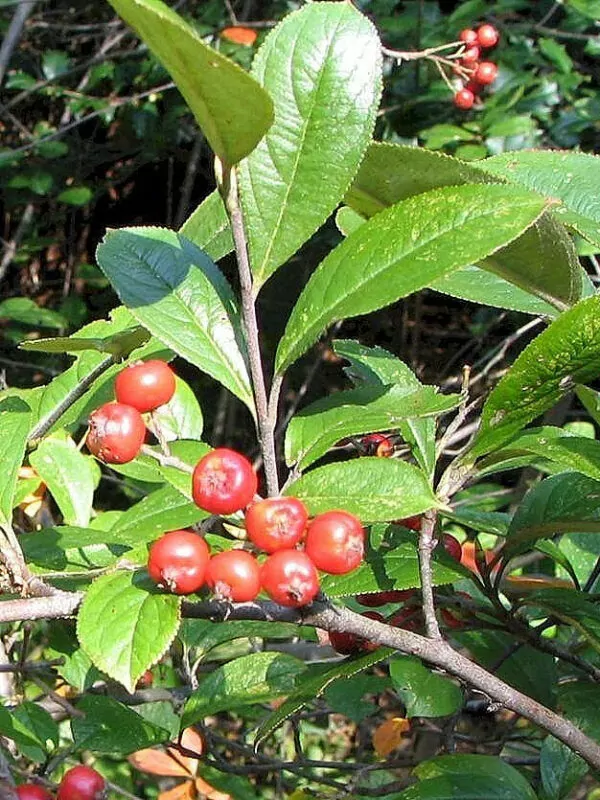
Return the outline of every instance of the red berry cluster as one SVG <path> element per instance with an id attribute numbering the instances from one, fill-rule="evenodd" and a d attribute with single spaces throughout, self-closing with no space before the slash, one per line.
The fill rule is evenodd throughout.
<path id="1" fill-rule="evenodd" d="M 482 51 L 493 47 L 499 42 L 499 34 L 496 28 L 489 24 L 485 24 L 476 29 L 464 29 L 459 36 L 460 41 L 464 43 L 464 48 L 460 53 L 456 73 L 468 79 L 454 95 L 454 105 L 461 110 L 469 110 L 474 105 L 476 98 L 485 86 L 495 82 L 498 72 L 497 65 L 493 62 L 480 60 Z"/>
<path id="2" fill-rule="evenodd" d="M 385 619 L 379 612 L 366 612 L 362 614 L 364 617 L 413 632 L 419 632 L 423 626 L 423 621 L 419 591 L 414 589 L 390 590 L 356 595 L 356 599 L 359 604 L 371 608 L 375 608 L 390 604 L 403 604 L 400 608 Z M 331 631 L 329 635 L 330 644 L 340 654 L 347 655 L 370 652 L 377 649 L 378 645 L 352 633 Z M 442 538 L 442 544 L 447 553 L 457 562 L 461 561 L 462 549 L 460 543 L 452 535 L 444 534 Z M 448 627 L 461 627 L 463 623 L 460 617 L 455 617 L 450 611 L 442 610 L 442 618 Z M 420 517 L 413 517 L 398 521 L 397 523 L 418 531 L 420 524 Z"/>
<path id="3" fill-rule="evenodd" d="M 152 545 L 148 564 L 149 574 L 158 585 L 180 594 L 194 593 L 206 585 L 217 598 L 237 602 L 250 602 L 263 590 L 276 602 L 283 606 L 298 607 L 311 603 L 320 588 L 318 570 L 334 574 L 341 574 L 351 571 L 361 563 L 364 551 L 364 531 L 358 518 L 344 510 L 330 511 L 316 516 L 309 522 L 307 509 L 299 499 L 291 497 L 275 497 L 255 500 L 257 478 L 251 464 L 242 454 L 227 448 L 217 448 L 203 457 L 195 467 L 192 478 L 192 496 L 198 506 L 212 514 L 225 515 L 245 510 L 245 525 L 248 538 L 257 551 L 269 554 L 261 565 L 255 554 L 242 549 L 233 549 L 210 556 L 208 547 L 201 537 L 191 531 L 175 531 L 167 533 Z"/>
<path id="4" fill-rule="evenodd" d="M 82 765 L 78 765 L 67 771 L 61 780 L 55 800 L 103 800 L 106 795 L 106 784 L 101 775 L 95 769 Z M 53 795 L 39 784 L 25 783 L 16 787 L 16 793 L 19 800 L 53 800 Z"/>
<path id="5" fill-rule="evenodd" d="M 106 403 L 94 411 L 89 417 L 89 429 L 86 440 L 89 451 L 105 463 L 127 463 L 137 456 L 146 437 L 146 427 L 142 414 L 151 411 L 169 402 L 176 390 L 175 377 L 167 362 L 158 360 L 152 360 L 145 362 L 137 362 L 126 367 L 117 375 L 114 388 L 116 402 Z"/>

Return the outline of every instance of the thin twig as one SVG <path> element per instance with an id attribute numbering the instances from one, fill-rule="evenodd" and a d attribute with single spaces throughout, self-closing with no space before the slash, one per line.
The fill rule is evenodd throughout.
<path id="1" fill-rule="evenodd" d="M 141 450 L 142 453 L 158 461 L 161 466 L 172 467 L 180 470 L 189 474 L 193 473 L 194 469 L 192 466 L 175 456 L 154 450 L 148 445 L 142 445 Z"/>
<path id="2" fill-rule="evenodd" d="M 421 587 L 422 605 L 427 636 L 432 639 L 441 639 L 441 634 L 436 616 L 432 584 L 433 584 L 431 561 L 432 550 L 435 546 L 435 530 L 437 519 L 437 511 L 433 509 L 428 511 L 423 515 L 418 547 L 419 555 L 419 567 Z"/>
<path id="3" fill-rule="evenodd" d="M 33 11 L 36 4 L 36 0 L 19 0 L 10 24 L 4 36 L 0 50 L 0 84 L 2 84 L 4 77 L 14 50 L 18 43 L 24 26 L 28 18 Z"/>

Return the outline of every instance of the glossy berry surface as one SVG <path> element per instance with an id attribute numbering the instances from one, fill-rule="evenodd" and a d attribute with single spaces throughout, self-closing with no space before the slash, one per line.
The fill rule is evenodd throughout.
<path id="1" fill-rule="evenodd" d="M 316 568 L 309 556 L 305 552 L 294 550 L 280 550 L 269 556 L 261 568 L 261 586 L 275 602 L 281 605 L 289 607 L 299 607 L 309 604 L 315 597 L 319 590 L 319 580 Z"/>
<path id="2" fill-rule="evenodd" d="M 91 414 L 89 421 L 89 429 L 86 440 L 86 444 L 89 451 L 98 458 L 106 463 L 126 463 L 134 459 L 138 454 L 146 436 L 146 427 L 139 411 L 133 407 L 116 402 L 104 404 Z"/>
<path id="3" fill-rule="evenodd" d="M 462 555 L 462 546 L 455 537 L 449 534 L 443 534 L 442 539 L 442 544 L 448 555 L 456 561 L 460 563 Z"/>
<path id="4" fill-rule="evenodd" d="M 57 800 L 101 800 L 104 796 L 106 786 L 103 778 L 97 771 L 89 767 L 83 765 L 79 765 L 69 770 L 63 777 L 58 790 L 57 796 Z"/>
<path id="5" fill-rule="evenodd" d="M 391 603 L 397 603 L 406 602 L 415 597 L 416 593 L 414 589 L 408 589 L 406 590 L 392 590 L 381 592 L 362 594 L 356 595 L 356 600 L 362 605 L 369 607 L 379 607 Z"/>
<path id="6" fill-rule="evenodd" d="M 498 67 L 492 62 L 480 62 L 474 72 L 473 79 L 476 83 L 483 85 L 489 85 L 495 81 L 498 73 Z"/>
<path id="7" fill-rule="evenodd" d="M 478 60 L 480 55 L 480 50 L 478 46 L 474 45 L 469 47 L 465 50 L 461 56 L 461 60 L 463 64 L 467 65 L 471 65 L 475 64 Z"/>
<path id="8" fill-rule="evenodd" d="M 290 497 L 274 497 L 264 499 L 251 504 L 246 511 L 245 516 L 246 530 L 249 538 L 256 547 L 265 552 L 271 553 L 281 549 L 290 549 L 300 542 L 304 534 L 308 518 L 308 514 L 306 508 L 302 502 L 296 498 Z"/>
<path id="9" fill-rule="evenodd" d="M 478 35 L 476 31 L 472 29 L 465 29 L 460 32 L 459 36 L 459 40 L 464 43 L 468 45 L 472 45 L 478 43 Z"/>
<path id="10" fill-rule="evenodd" d="M 361 563 L 364 553 L 364 531 L 360 520 L 352 514 L 342 510 L 326 512 L 315 517 L 309 525 L 305 542 L 305 551 L 317 568 L 332 574 L 344 574 L 354 569 Z"/>
<path id="11" fill-rule="evenodd" d="M 158 360 L 151 360 L 146 362 L 134 363 L 124 368 L 117 376 L 115 380 L 115 397 L 118 402 L 132 406 L 142 413 L 149 412 L 169 402 L 175 391 L 176 386 L 175 377 L 171 369 L 166 362 Z"/>
<path id="12" fill-rule="evenodd" d="M 192 493 L 194 501 L 198 506 L 212 514 L 230 514 L 243 509 L 250 504 L 257 490 L 257 476 L 247 458 L 236 451 L 226 448 L 217 448 L 203 457 L 195 467 L 192 478 Z"/>
<path id="13" fill-rule="evenodd" d="M 187 594 L 198 591 L 203 585 L 209 560 L 209 548 L 203 538 L 193 532 L 185 530 L 177 530 L 166 533 L 151 546 L 148 563 L 148 572 L 153 581 L 159 586 L 175 594 Z"/>
<path id="14" fill-rule="evenodd" d="M 259 564 L 254 556 L 244 550 L 232 550 L 219 553 L 211 557 L 206 572 L 206 582 L 217 598 L 235 602 L 247 602 L 255 599 L 261 588 Z"/>
<path id="15" fill-rule="evenodd" d="M 330 631 L 329 636 L 330 644 L 339 654 L 348 655 L 367 652 L 371 652 L 379 647 L 379 645 L 355 634 L 346 632 Z M 361 616 L 381 622 L 385 621 L 382 615 L 376 612 L 366 612 Z"/>
<path id="16" fill-rule="evenodd" d="M 477 41 L 482 48 L 486 49 L 494 47 L 499 42 L 499 32 L 492 24 L 484 24 L 478 28 L 476 33 Z"/>
<path id="17" fill-rule="evenodd" d="M 422 518 L 420 515 L 417 515 L 402 519 L 396 521 L 396 523 L 411 530 L 416 531 L 420 531 L 422 523 Z"/>
<path id="18" fill-rule="evenodd" d="M 473 92 L 468 89 L 464 88 L 455 93 L 453 100 L 455 106 L 462 110 L 469 110 L 473 105 L 475 100 L 475 96 Z"/>
<path id="19" fill-rule="evenodd" d="M 43 787 L 38 784 L 32 784 L 22 784 L 16 787 L 15 788 L 17 797 L 21 800 L 53 800 L 52 795 Z"/>

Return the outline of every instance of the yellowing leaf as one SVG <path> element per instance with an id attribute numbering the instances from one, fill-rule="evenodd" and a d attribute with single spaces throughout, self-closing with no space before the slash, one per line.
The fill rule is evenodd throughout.
<path id="1" fill-rule="evenodd" d="M 378 756 L 385 758 L 391 753 L 400 745 L 403 734 L 410 730 L 410 724 L 408 720 L 404 718 L 394 717 L 388 719 L 379 726 L 374 732 L 372 738 L 373 747 Z"/>

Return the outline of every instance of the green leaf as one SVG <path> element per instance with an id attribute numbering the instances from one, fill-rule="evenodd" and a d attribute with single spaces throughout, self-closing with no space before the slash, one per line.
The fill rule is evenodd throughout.
<path id="1" fill-rule="evenodd" d="M 207 517 L 208 513 L 202 510 L 175 488 L 171 486 L 165 486 L 144 498 L 125 511 L 110 531 L 113 541 L 133 547 L 144 543 L 151 542 L 164 532 L 187 527 Z M 191 483 L 191 477 L 187 475 L 187 481 Z"/>
<path id="2" fill-rule="evenodd" d="M 18 472 L 24 456 L 31 417 L 31 409 L 24 401 L 17 397 L 8 397 L 0 401 L 0 462 L 3 466 L 3 475 L 0 484 L 0 523 L 5 524 L 10 523 L 18 477 Z"/>
<path id="3" fill-rule="evenodd" d="M 349 362 L 350 366 L 344 369 L 349 378 L 358 386 L 363 384 L 380 386 L 397 385 L 412 390 L 419 389 L 422 385 L 408 366 L 387 351 L 378 347 L 370 348 L 351 340 L 334 340 L 333 345 L 334 352 Z M 399 424 L 399 428 L 404 439 L 411 446 L 414 456 L 427 475 L 432 481 L 436 461 L 435 442 L 435 420 L 426 418 L 408 420 Z"/>
<path id="4" fill-rule="evenodd" d="M 269 716 L 258 728 L 254 743 L 256 747 L 289 717 L 304 706 L 321 696 L 326 689 L 336 681 L 350 678 L 388 657 L 393 651 L 388 648 L 381 647 L 375 652 L 353 659 L 343 661 L 328 669 L 319 668 L 317 675 L 310 675 L 303 679 L 296 688 L 274 713 Z"/>
<path id="5" fill-rule="evenodd" d="M 72 717 L 71 722 L 71 729 L 75 747 L 79 750 L 89 750 L 93 752 L 112 754 L 123 756 L 168 740 L 170 736 L 170 732 L 154 725 L 126 706 L 107 696 L 84 695 L 77 703 L 77 708 L 85 715 L 81 717 Z"/>
<path id="6" fill-rule="evenodd" d="M 170 443 L 170 449 L 172 454 L 193 468 L 203 456 L 211 450 L 210 446 L 202 442 L 183 439 Z M 161 476 L 189 500 L 192 500 L 192 482 L 188 473 L 174 467 L 161 466 L 159 471 Z"/>
<path id="7" fill-rule="evenodd" d="M 185 704 L 182 720 L 182 728 L 188 727 L 206 716 L 229 710 L 235 710 L 245 706 L 271 701 L 277 697 L 289 694 L 294 688 L 299 675 L 305 670 L 305 666 L 301 661 L 286 654 L 271 652 L 262 652 L 241 657 L 223 665 L 203 679 Z"/>
<path id="8" fill-rule="evenodd" d="M 54 668 L 58 674 L 69 684 L 83 693 L 90 688 L 98 681 L 106 680 L 104 675 L 94 666 L 88 656 L 78 644 L 75 633 L 75 627 L 70 621 L 56 620 L 48 631 L 49 643 L 45 651 L 46 657 L 50 659 L 62 659 L 63 664 L 57 664 Z"/>
<path id="9" fill-rule="evenodd" d="M 457 407 L 460 400 L 459 395 L 440 395 L 435 387 L 423 387 L 412 391 L 400 386 L 381 387 L 367 386 L 359 389 L 337 393 L 316 402 L 304 409 L 291 420 L 286 433 L 285 444 L 285 454 L 287 465 L 298 464 L 299 469 L 304 469 L 326 453 L 329 448 L 344 437 L 398 428 L 409 419 L 423 417 L 436 416 Z"/>
<path id="10" fill-rule="evenodd" d="M 597 187 L 600 180 L 600 158 L 586 153 L 543 150 L 537 151 L 520 150 L 515 152 L 503 153 L 473 165 L 489 174 L 502 178 L 537 192 L 547 198 L 561 201 L 562 206 L 552 210 L 565 225 L 572 227 L 583 236 L 593 241 L 588 232 L 588 228 L 592 226 L 596 236 L 600 236 L 600 207 L 597 200 Z"/>
<path id="11" fill-rule="evenodd" d="M 178 630 L 180 617 L 179 613 L 181 598 L 170 594 L 160 593 L 148 579 L 130 571 L 118 571 L 101 577 L 94 582 L 88 591 L 78 614 L 77 633 L 81 646 L 96 666 L 112 678 L 122 684 L 129 692 L 133 692 L 137 681 L 165 652 L 173 640 Z"/>
<path id="12" fill-rule="evenodd" d="M 86 186 L 73 186 L 64 190 L 58 195 L 57 200 L 66 204 L 76 206 L 83 206 L 91 200 L 93 196 L 92 190 Z"/>
<path id="13" fill-rule="evenodd" d="M 5 708 L 0 706 L 0 733 L 17 744 L 27 757 L 37 762 L 42 762 L 47 759 L 47 755 L 53 752 L 58 745 L 58 728 L 57 724 L 46 710 L 36 703 L 25 701 L 12 712 Z"/>
<path id="14" fill-rule="evenodd" d="M 44 528 L 36 532 L 22 534 L 19 538 L 28 566 L 35 571 L 44 572 L 84 572 L 91 569 L 103 568 L 113 564 L 128 548 L 111 541 L 111 535 L 106 531 L 70 526 L 56 526 L 49 528 Z"/>
<path id="15" fill-rule="evenodd" d="M 287 487 L 285 493 L 301 499 L 306 505 L 311 516 L 328 510 L 342 508 L 356 515 L 365 523 L 404 518 L 421 513 L 439 505 L 423 473 L 412 465 L 400 460 L 372 457 L 366 457 L 356 460 L 329 464 L 307 473 Z"/>
<path id="16" fill-rule="evenodd" d="M 523 233 L 542 213 L 545 204 L 533 196 L 506 186 L 505 185 L 445 187 L 410 198 L 379 213 L 347 238 L 330 253 L 313 274 L 293 310 L 277 352 L 276 369 L 279 374 L 300 356 L 316 339 L 325 328 L 337 320 L 377 310 L 428 285 L 445 274 L 485 258 Z"/>
<path id="17" fill-rule="evenodd" d="M 569 795 L 570 791 L 579 783 L 588 770 L 587 763 L 571 750 L 552 736 L 548 736 L 543 742 L 540 752 L 540 774 L 542 783 L 544 800 L 561 800 Z"/>
<path id="18" fill-rule="evenodd" d="M 203 417 L 201 408 L 193 391 L 186 382 L 176 376 L 176 390 L 171 400 L 154 411 L 147 426 L 154 432 L 158 427 L 167 442 L 179 439 L 200 439 L 203 429 Z"/>
<path id="19" fill-rule="evenodd" d="M 113 285 L 122 300 L 144 327 L 175 352 L 222 383 L 253 410 L 254 406 L 238 312 L 233 294 L 227 282 L 213 262 L 198 248 L 179 234 L 166 229 L 145 227 L 109 231 L 97 250 L 98 263 Z"/>
<path id="20" fill-rule="evenodd" d="M 234 165 L 251 152 L 273 122 L 272 101 L 258 83 L 233 62 L 205 44 L 201 36 L 173 10 L 159 0 L 111 0 L 111 4 L 119 14 L 140 36 L 154 54 L 168 70 L 188 104 L 215 154 L 226 164 Z"/>
<path id="21" fill-rule="evenodd" d="M 477 457 L 498 447 L 512 437 L 529 422 L 556 404 L 560 397 L 574 388 L 576 384 L 593 380 L 600 372 L 600 297 L 595 296 L 582 301 L 561 315 L 520 354 L 508 372 L 492 391 L 484 406 L 481 425 L 470 452 Z"/>
<path id="22" fill-rule="evenodd" d="M 45 438 L 30 456 L 30 463 L 45 483 L 61 511 L 65 524 L 86 527 L 90 521 L 95 483 L 95 472 L 92 459 L 81 453 L 70 437 L 56 435 Z"/>
<path id="23" fill-rule="evenodd" d="M 420 588 L 420 579 L 417 537 L 415 533 L 396 526 L 376 525 L 371 529 L 370 540 L 372 549 L 368 553 L 366 560 L 356 569 L 346 575 L 322 575 L 321 586 L 324 593 L 331 597 L 338 597 L 396 589 Z M 433 555 L 432 566 L 432 582 L 434 586 L 452 583 L 465 578 L 466 571 L 448 556 L 442 548 L 436 548 Z M 381 544 L 376 546 L 372 543 L 381 538 Z"/>
<path id="24" fill-rule="evenodd" d="M 48 339 L 28 340 L 21 342 L 19 346 L 22 350 L 37 352 L 60 353 L 73 353 L 90 350 L 100 353 L 108 353 L 120 358 L 126 358 L 131 352 L 149 341 L 150 335 L 146 329 L 140 326 L 136 326 L 103 338 L 98 337 L 80 338 L 75 336 L 67 337 L 56 337 Z"/>
<path id="25" fill-rule="evenodd" d="M 566 0 L 567 5 L 571 6 L 577 11 L 594 20 L 600 20 L 600 0 Z"/>
<path id="26" fill-rule="evenodd" d="M 229 620 L 225 623 L 217 623 L 207 620 L 187 619 L 183 621 L 179 636 L 188 646 L 194 647 L 196 658 L 202 657 L 215 647 L 225 642 L 240 639 L 290 639 L 299 635 L 299 628 L 296 624 L 255 621 Z"/>
<path id="27" fill-rule="evenodd" d="M 350 4 L 315 2 L 288 16 L 269 35 L 256 56 L 252 73 L 274 100 L 276 120 L 263 139 L 240 168 L 240 187 L 253 272 L 258 287 L 309 238 L 334 210 L 357 170 L 372 133 L 381 89 L 381 46 L 374 26 Z"/>
<path id="28" fill-rule="evenodd" d="M 480 296 L 486 296 L 478 284 L 482 278 L 498 291 L 500 299 L 513 305 L 527 305 L 527 295 L 531 292 L 530 303 L 535 307 L 534 297 L 541 298 L 545 314 L 556 315 L 554 305 L 563 308 L 581 297 L 582 272 L 573 245 L 562 225 L 550 214 L 546 214 L 513 243 L 495 252 L 493 257 L 482 260 L 479 266 L 494 273 L 497 281 L 491 283 L 487 275 L 478 276 L 470 285 L 467 278 L 459 282 L 455 289 L 448 292 L 478 303 Z M 419 148 L 374 143 L 370 148 L 354 184 L 346 198 L 346 202 L 366 217 L 403 199 L 438 187 L 470 184 L 500 180 L 456 159 Z M 454 275 L 450 274 L 430 287 L 443 292 L 446 283 L 451 290 Z M 495 305 L 495 293 L 487 294 L 486 304 Z"/>
<path id="29" fill-rule="evenodd" d="M 420 782 L 398 796 L 398 800 L 483 800 L 536 800 L 536 795 L 528 782 L 516 769 L 495 756 L 468 754 L 439 756 L 419 764 L 414 771 Z"/>
<path id="30" fill-rule="evenodd" d="M 363 720 L 378 713 L 380 708 L 373 702 L 373 695 L 380 695 L 390 688 L 390 678 L 367 674 L 358 674 L 343 681 L 333 682 L 324 691 L 325 699 L 332 713 L 341 714 L 358 724 Z"/>
<path id="31" fill-rule="evenodd" d="M 234 246 L 229 219 L 219 192 L 215 190 L 194 211 L 178 231 L 202 250 L 215 262 L 233 250 Z"/>
<path id="32" fill-rule="evenodd" d="M 554 64 L 561 73 L 568 74 L 573 68 L 573 62 L 568 53 L 565 46 L 553 39 L 541 37 L 537 40 L 537 44 L 542 54 Z"/>
<path id="33" fill-rule="evenodd" d="M 581 634 L 596 650 L 600 651 L 600 611 L 594 603 L 587 599 L 586 595 L 574 589 L 553 588 L 539 590 L 524 598 L 523 605 L 535 606 L 542 609 L 560 620 L 572 630 Z"/>
<path id="34" fill-rule="evenodd" d="M 13 297 L 0 302 L 0 319 L 5 319 L 14 321 L 28 326 L 37 327 L 43 327 L 57 329 L 64 329 L 68 327 L 67 321 L 63 315 L 53 310 L 38 306 L 34 301 L 29 298 L 23 297 Z"/>
<path id="35" fill-rule="evenodd" d="M 461 689 L 452 681 L 433 672 L 424 666 L 418 658 L 410 656 L 402 656 L 391 659 L 389 664 L 391 677 L 393 686 L 406 708 L 406 717 L 436 717 L 449 716 L 457 712 L 461 708 L 463 701 Z"/>
<path id="36" fill-rule="evenodd" d="M 600 496 L 600 482 L 575 472 L 567 472 L 547 478 L 534 486 L 528 491 L 514 515 L 508 530 L 505 551 L 512 553 L 525 549 L 538 538 L 551 538 L 562 533 L 572 532 L 579 533 L 600 533 L 600 506 L 597 501 Z"/>

